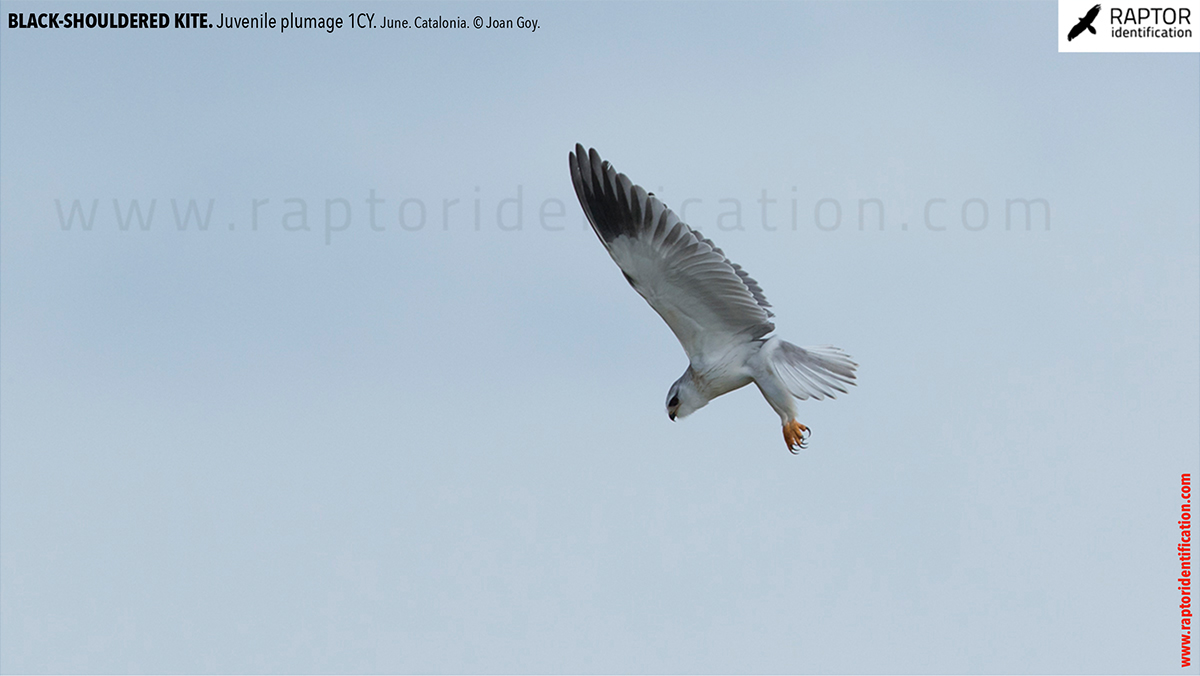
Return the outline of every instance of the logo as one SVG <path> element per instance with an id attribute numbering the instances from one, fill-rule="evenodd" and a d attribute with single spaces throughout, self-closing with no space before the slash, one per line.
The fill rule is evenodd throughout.
<path id="1" fill-rule="evenodd" d="M 1085 16 L 1080 18 L 1078 23 L 1070 30 L 1067 37 L 1068 41 L 1073 40 L 1086 30 L 1095 35 L 1097 30 L 1092 25 L 1099 14 L 1101 10 L 1101 5 L 1096 3 L 1088 12 Z"/>
<path id="2" fill-rule="evenodd" d="M 1058 0 L 1058 52 L 1122 52 L 1127 53 L 1168 52 L 1200 52 L 1200 0 L 1104 0 L 1102 5 L 1093 0 Z"/>

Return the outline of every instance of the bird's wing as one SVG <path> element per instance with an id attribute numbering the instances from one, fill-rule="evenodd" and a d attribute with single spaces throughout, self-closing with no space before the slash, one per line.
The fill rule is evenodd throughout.
<path id="1" fill-rule="evenodd" d="M 586 153 L 579 144 L 570 156 L 570 171 L 577 195 L 589 222 L 629 282 L 663 318 L 679 340 L 692 363 L 703 364 L 721 354 L 732 345 L 762 337 L 774 329 L 771 312 L 760 285 L 709 240 L 691 229 L 657 198 L 619 173 L 593 149 Z"/>
<path id="2" fill-rule="evenodd" d="M 1086 15 L 1086 19 L 1089 26 L 1095 19 L 1098 15 L 1102 7 L 1098 4 L 1093 6 Z"/>
<path id="3" fill-rule="evenodd" d="M 793 396 L 801 400 L 811 398 L 821 400 L 826 397 L 835 398 L 837 393 L 847 393 L 846 386 L 854 385 L 856 364 L 840 349 L 830 346 L 818 348 L 802 348 L 781 340 L 770 340 L 764 348 L 769 350 L 765 358 Z"/>
<path id="4" fill-rule="evenodd" d="M 1085 22 L 1080 20 L 1071 30 L 1068 35 L 1068 41 L 1072 40 L 1085 30 Z"/>

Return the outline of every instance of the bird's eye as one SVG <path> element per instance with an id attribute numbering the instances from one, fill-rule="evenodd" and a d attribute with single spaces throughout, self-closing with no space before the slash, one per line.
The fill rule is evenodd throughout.
<path id="1" fill-rule="evenodd" d="M 679 405 L 679 401 L 678 396 L 673 396 L 668 403 L 669 408 L 670 407 L 675 407 Z"/>

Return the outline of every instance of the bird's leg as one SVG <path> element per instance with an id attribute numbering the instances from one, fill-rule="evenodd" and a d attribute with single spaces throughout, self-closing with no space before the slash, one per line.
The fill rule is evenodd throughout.
<path id="1" fill-rule="evenodd" d="M 783 424 L 783 436 L 790 452 L 796 454 L 807 446 L 807 438 L 811 433 L 809 428 L 793 419 Z"/>

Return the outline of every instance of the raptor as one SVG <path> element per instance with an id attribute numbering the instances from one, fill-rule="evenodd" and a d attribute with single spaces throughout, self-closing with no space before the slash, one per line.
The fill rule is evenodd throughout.
<path id="1" fill-rule="evenodd" d="M 796 420 L 796 400 L 833 398 L 855 382 L 856 364 L 838 347 L 800 348 L 773 335 L 773 314 L 760 285 L 709 240 L 682 221 L 656 197 L 618 172 L 593 149 L 585 151 L 581 144 L 569 156 L 570 171 L 576 194 L 591 225 L 628 282 L 666 322 L 681 343 L 690 363 L 667 394 L 667 414 L 672 421 L 688 416 L 718 396 L 754 383 L 782 421 L 785 444 L 793 454 L 805 447 L 811 430 Z"/>

